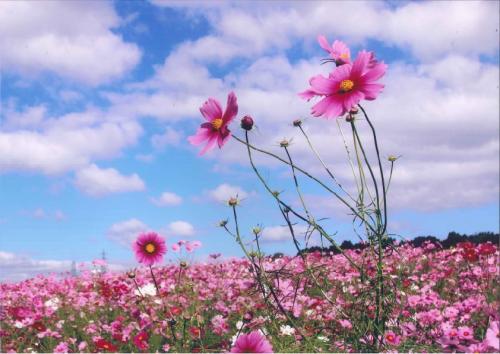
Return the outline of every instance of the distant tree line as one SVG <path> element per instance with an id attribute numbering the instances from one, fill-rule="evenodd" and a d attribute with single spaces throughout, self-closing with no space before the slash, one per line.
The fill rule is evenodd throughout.
<path id="1" fill-rule="evenodd" d="M 500 241 L 500 234 L 491 232 L 480 232 L 472 235 L 460 234 L 454 231 L 453 231 L 448 234 L 447 239 L 441 240 L 436 237 L 431 235 L 427 236 L 418 236 L 412 240 L 400 242 L 401 244 L 408 243 L 416 247 L 422 246 L 425 242 L 429 241 L 436 244 L 440 244 L 445 249 L 453 247 L 462 242 L 470 242 L 474 244 L 479 244 L 489 242 L 498 245 Z M 332 252 L 335 254 L 340 254 L 339 250 L 333 246 L 327 247 L 314 246 L 302 250 L 301 253 L 322 252 Z M 367 245 L 359 242 L 354 244 L 350 241 L 346 240 L 341 243 L 340 248 L 344 250 L 350 250 L 363 249 L 367 247 Z M 385 247 L 396 242 L 396 239 L 390 237 L 385 240 Z M 271 257 L 275 258 L 284 256 L 282 253 L 276 253 Z"/>

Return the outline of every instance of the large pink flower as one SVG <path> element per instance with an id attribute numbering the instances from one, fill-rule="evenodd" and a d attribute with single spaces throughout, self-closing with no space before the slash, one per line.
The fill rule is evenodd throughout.
<path id="1" fill-rule="evenodd" d="M 238 337 L 234 345 L 231 349 L 231 353 L 273 353 L 273 349 L 271 344 L 267 341 L 266 337 L 256 330 L 248 334 L 243 334 Z"/>
<path id="2" fill-rule="evenodd" d="M 214 147 L 215 143 L 217 143 L 220 149 L 230 137 L 230 131 L 227 126 L 235 117 L 238 111 L 237 99 L 235 94 L 232 92 L 228 94 L 226 110 L 223 112 L 220 104 L 216 99 L 210 98 L 200 107 L 200 112 L 207 121 L 201 125 L 196 134 L 188 138 L 189 142 L 194 145 L 199 145 L 205 142 L 207 142 L 205 146 L 200 153 L 200 156 Z"/>
<path id="3" fill-rule="evenodd" d="M 157 233 L 153 232 L 145 233 L 139 235 L 137 239 L 133 244 L 133 248 L 135 253 L 136 258 L 138 262 L 149 266 L 162 261 L 163 257 L 167 250 L 165 242 Z"/>
<path id="4" fill-rule="evenodd" d="M 314 76 L 310 80 L 311 88 L 299 94 L 300 97 L 309 100 L 317 95 L 324 98 L 312 107 L 312 115 L 317 117 L 322 116 L 329 118 L 334 118 L 343 115 L 356 105 L 363 99 L 370 100 L 374 100 L 385 86 L 375 82 L 386 73 L 387 65 L 382 62 L 376 62 L 373 52 L 361 51 L 354 62 L 355 63 L 342 65 L 335 68 L 328 78 L 321 75 Z"/>
<path id="5" fill-rule="evenodd" d="M 499 322 L 492 320 L 486 334 L 485 339 L 485 343 L 489 346 L 499 351 L 500 347 L 500 339 Z"/>
<path id="6" fill-rule="evenodd" d="M 321 35 L 317 37 L 320 45 L 325 51 L 329 53 L 331 58 L 335 60 L 336 64 L 339 65 L 347 64 L 351 63 L 350 50 L 345 43 L 341 41 L 335 40 L 331 46 L 328 42 L 325 36 Z"/>

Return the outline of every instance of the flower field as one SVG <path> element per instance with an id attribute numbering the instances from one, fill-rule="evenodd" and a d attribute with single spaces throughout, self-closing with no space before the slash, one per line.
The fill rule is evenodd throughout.
<path id="1" fill-rule="evenodd" d="M 264 258 L 264 269 L 269 278 L 276 279 L 273 294 L 256 284 L 251 262 L 246 259 L 221 259 L 215 254 L 206 263 L 183 263 L 142 267 L 126 273 L 103 272 L 89 269 L 76 276 L 40 276 L 18 283 L 1 285 L 1 352 L 32 352 L 222 352 L 229 351 L 282 352 L 315 351 L 334 352 L 369 351 L 374 340 L 370 335 L 363 336 L 368 317 L 374 317 L 374 301 L 369 285 L 375 274 L 374 261 L 369 252 L 349 250 L 346 254 L 367 270 L 365 280 L 343 255 L 311 253 L 303 257 Z M 427 243 L 419 249 L 405 244 L 386 251 L 383 267 L 387 296 L 384 304 L 387 316 L 382 351 L 449 352 L 453 351 L 498 352 L 499 329 L 498 274 L 498 248 L 490 243 L 475 245 L 465 243 L 445 251 L 438 245 Z M 319 294 L 303 262 L 307 263 L 326 294 Z"/>

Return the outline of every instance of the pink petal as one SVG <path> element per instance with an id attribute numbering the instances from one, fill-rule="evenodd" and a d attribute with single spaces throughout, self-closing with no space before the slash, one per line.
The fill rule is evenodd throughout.
<path id="1" fill-rule="evenodd" d="M 199 154 L 199 155 L 203 155 L 204 154 L 208 151 L 212 149 L 217 141 L 217 134 L 215 135 L 211 135 L 206 145 L 201 151 Z"/>
<path id="2" fill-rule="evenodd" d="M 337 83 L 329 78 L 326 78 L 321 75 L 313 76 L 310 80 L 310 84 L 312 88 L 317 94 L 326 95 L 332 94 L 332 93 L 337 91 L 338 89 L 338 83 Z"/>
<path id="3" fill-rule="evenodd" d="M 193 145 L 199 145 L 210 138 L 213 134 L 214 133 L 211 129 L 203 128 L 205 127 L 200 127 L 197 131 L 195 135 L 191 136 L 188 137 L 188 141 Z"/>
<path id="4" fill-rule="evenodd" d="M 300 93 L 298 93 L 298 96 L 308 101 L 317 95 L 313 90 L 309 89 L 306 90 Z"/>
<path id="5" fill-rule="evenodd" d="M 222 109 L 220 104 L 216 99 L 210 98 L 200 107 L 200 111 L 205 118 L 209 121 L 211 121 L 218 118 L 222 118 Z"/>
<path id="6" fill-rule="evenodd" d="M 329 53 L 332 51 L 332 50 L 325 36 L 323 35 L 319 35 L 317 39 L 321 48 L 322 48 Z"/>
<path id="7" fill-rule="evenodd" d="M 229 129 L 226 128 L 228 127 L 224 127 L 224 129 L 221 129 L 220 134 L 218 134 L 218 136 L 217 140 L 219 148 L 223 148 L 221 147 L 226 143 L 230 136 L 230 132 Z"/>
<path id="8" fill-rule="evenodd" d="M 337 92 L 339 88 L 338 86 L 341 81 L 346 79 L 350 79 L 352 76 L 352 64 L 345 64 L 334 68 L 336 69 L 332 72 L 331 72 L 329 76 L 330 80 L 334 81 L 336 86 L 334 91 Z"/>
<path id="9" fill-rule="evenodd" d="M 317 117 L 320 116 L 324 116 L 327 118 L 334 118 L 339 116 L 343 113 L 343 109 L 342 100 L 337 97 L 330 96 L 324 98 L 312 107 L 312 114 Z"/>
<path id="10" fill-rule="evenodd" d="M 372 100 L 376 99 L 380 92 L 383 90 L 384 86 L 383 84 L 371 83 L 365 83 L 367 84 L 360 85 L 359 90 L 364 93 L 365 99 L 368 100 Z"/>
<path id="11" fill-rule="evenodd" d="M 370 61 L 370 58 L 372 58 L 372 54 L 369 52 L 365 51 L 361 51 L 358 55 L 354 62 L 352 66 L 351 75 L 351 77 L 356 78 L 360 78 L 365 71 Z"/>
<path id="12" fill-rule="evenodd" d="M 235 96 L 234 92 L 230 92 L 228 95 L 226 110 L 223 115 L 222 118 L 225 124 L 227 124 L 233 120 L 237 114 L 238 112 L 238 108 L 236 94 Z"/>
<path id="13" fill-rule="evenodd" d="M 366 82 L 378 80 L 380 78 L 384 75 L 387 69 L 387 65 L 382 62 L 376 64 L 363 75 L 361 79 Z"/>
<path id="14" fill-rule="evenodd" d="M 352 109 L 355 105 L 359 103 L 359 102 L 364 96 L 363 92 L 356 90 L 343 95 L 344 99 L 343 100 L 343 106 L 345 111 L 348 111 Z"/>

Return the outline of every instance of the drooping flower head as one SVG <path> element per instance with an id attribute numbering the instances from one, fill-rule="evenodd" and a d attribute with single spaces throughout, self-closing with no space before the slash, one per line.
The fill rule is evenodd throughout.
<path id="1" fill-rule="evenodd" d="M 330 56 L 335 62 L 338 66 L 340 65 L 347 64 L 351 63 L 350 50 L 344 42 L 337 40 L 335 40 L 331 46 L 328 42 L 325 36 L 321 35 L 317 37 L 320 45 L 324 50 L 330 54 Z"/>
<path id="2" fill-rule="evenodd" d="M 363 99 L 370 100 L 375 100 L 385 86 L 375 82 L 386 73 L 387 65 L 382 62 L 376 62 L 373 52 L 361 51 L 353 63 L 342 65 L 337 67 L 330 73 L 328 78 L 321 75 L 314 76 L 310 80 L 310 84 L 311 88 L 299 94 L 301 98 L 309 100 L 314 97 L 319 96 L 323 98 L 311 108 L 312 115 L 317 117 L 322 116 L 326 118 L 336 118 L 348 112 L 354 107 Z"/>
<path id="3" fill-rule="evenodd" d="M 243 334 L 238 337 L 235 342 L 231 350 L 232 353 L 273 353 L 273 349 L 271 345 L 264 335 L 263 335 L 258 331 L 254 331 L 248 334 Z"/>
<path id="4" fill-rule="evenodd" d="M 200 111 L 207 122 L 202 123 L 196 134 L 188 138 L 189 142 L 194 145 L 199 145 L 206 142 L 205 147 L 201 150 L 200 155 L 202 155 L 213 148 L 217 142 L 219 149 L 226 143 L 230 136 L 230 131 L 227 126 L 235 117 L 238 111 L 237 98 L 233 91 L 228 94 L 226 110 L 223 112 L 220 104 L 215 98 L 210 98 L 200 107 Z"/>
<path id="5" fill-rule="evenodd" d="M 167 250 L 164 240 L 157 233 L 153 232 L 146 233 L 140 234 L 136 240 L 133 244 L 133 248 L 138 262 L 149 266 L 162 261 L 163 257 Z"/>

